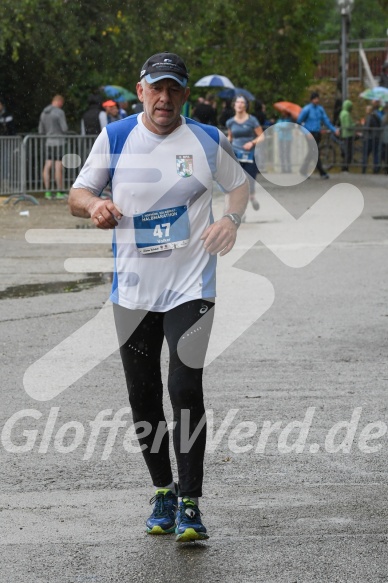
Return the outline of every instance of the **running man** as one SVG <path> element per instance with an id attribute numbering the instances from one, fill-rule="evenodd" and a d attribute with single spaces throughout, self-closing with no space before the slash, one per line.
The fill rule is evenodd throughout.
<path id="1" fill-rule="evenodd" d="M 144 108 L 143 113 L 132 115 L 103 129 L 70 192 L 69 202 L 72 215 L 90 219 L 98 229 L 113 229 L 113 246 L 115 269 L 111 297 L 131 407 L 140 445 L 156 492 L 152 499 L 153 511 L 145 524 L 149 534 L 165 534 L 175 532 L 177 541 L 200 540 L 209 538 L 199 510 L 199 499 L 202 495 L 203 467 L 206 438 L 206 424 L 202 381 L 203 365 L 211 329 L 216 290 L 215 286 L 216 256 L 228 253 L 235 243 L 237 231 L 249 197 L 249 187 L 244 172 L 236 160 L 227 139 L 218 129 L 181 116 L 180 111 L 190 94 L 187 66 L 177 54 L 162 53 L 151 56 L 142 67 L 137 88 L 138 97 Z M 169 455 L 169 438 L 162 404 L 163 394 L 160 357 L 164 337 L 169 347 L 168 389 L 174 416 L 173 441 L 178 471 L 178 482 L 174 482 Z M 213 180 L 218 182 L 226 193 L 227 214 L 214 223 L 211 207 Z M 112 200 L 101 200 L 98 196 L 110 180 L 112 185 Z M 192 444 L 186 445 L 195 432 Z"/>

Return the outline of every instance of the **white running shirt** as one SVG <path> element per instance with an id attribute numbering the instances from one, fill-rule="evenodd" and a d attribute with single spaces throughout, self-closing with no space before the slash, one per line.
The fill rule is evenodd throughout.
<path id="1" fill-rule="evenodd" d="M 212 206 L 213 179 L 228 193 L 242 185 L 247 178 L 235 158 L 227 138 L 216 128 L 182 117 L 182 124 L 168 136 L 156 135 L 144 126 L 141 113 L 110 124 L 98 136 L 92 150 L 73 187 L 86 189 L 98 196 L 111 179 L 113 200 L 124 214 L 113 234 L 113 249 L 115 270 L 110 301 L 130 309 L 141 309 L 149 311 L 164 312 L 192 299 L 211 298 L 216 296 L 215 278 L 216 258 L 205 251 L 200 236 L 213 221 Z M 148 246 L 155 248 L 173 241 L 175 248 L 144 254 L 140 251 L 143 232 Z M 174 228 L 171 217 L 181 216 Z"/>

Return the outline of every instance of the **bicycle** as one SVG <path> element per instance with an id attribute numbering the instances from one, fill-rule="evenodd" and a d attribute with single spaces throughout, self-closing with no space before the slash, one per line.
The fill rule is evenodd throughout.
<path id="1" fill-rule="evenodd" d="M 322 130 L 321 132 L 324 137 L 319 146 L 319 151 L 322 164 L 325 171 L 328 171 L 337 165 L 343 165 L 345 153 L 343 140 L 328 130 Z M 348 166 L 361 166 L 363 157 L 363 146 L 362 135 L 356 132 L 353 142 L 353 150 L 352 161 Z"/>
<path id="2" fill-rule="evenodd" d="M 319 146 L 319 153 L 323 168 L 327 172 L 331 169 L 336 165 L 337 156 L 338 148 L 343 158 L 343 144 L 341 139 L 339 138 L 329 130 L 321 130 L 321 136 L 322 134 L 321 142 Z"/>

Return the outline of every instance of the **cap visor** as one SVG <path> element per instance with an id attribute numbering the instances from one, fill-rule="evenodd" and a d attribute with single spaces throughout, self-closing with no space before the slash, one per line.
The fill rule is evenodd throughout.
<path id="1" fill-rule="evenodd" d="M 178 82 L 182 87 L 186 87 L 187 85 L 187 78 L 171 73 L 153 73 L 145 76 L 145 81 L 146 79 L 147 83 L 152 84 L 156 82 L 166 78 L 170 78 Z"/>

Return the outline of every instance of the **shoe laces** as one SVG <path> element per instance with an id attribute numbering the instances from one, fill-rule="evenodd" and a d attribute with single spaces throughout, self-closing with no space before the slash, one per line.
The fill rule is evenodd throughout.
<path id="1" fill-rule="evenodd" d="M 189 523 L 195 521 L 201 521 L 201 517 L 202 513 L 194 502 L 190 501 L 184 501 L 182 502 L 183 508 L 181 507 L 180 511 L 181 517 L 181 522 L 185 523 Z"/>
<path id="2" fill-rule="evenodd" d="M 166 503 L 166 495 L 161 492 L 157 492 L 150 500 L 150 505 L 155 504 L 153 512 L 153 514 L 156 518 L 165 516 L 167 510 L 168 511 L 169 510 L 168 503 Z"/>

